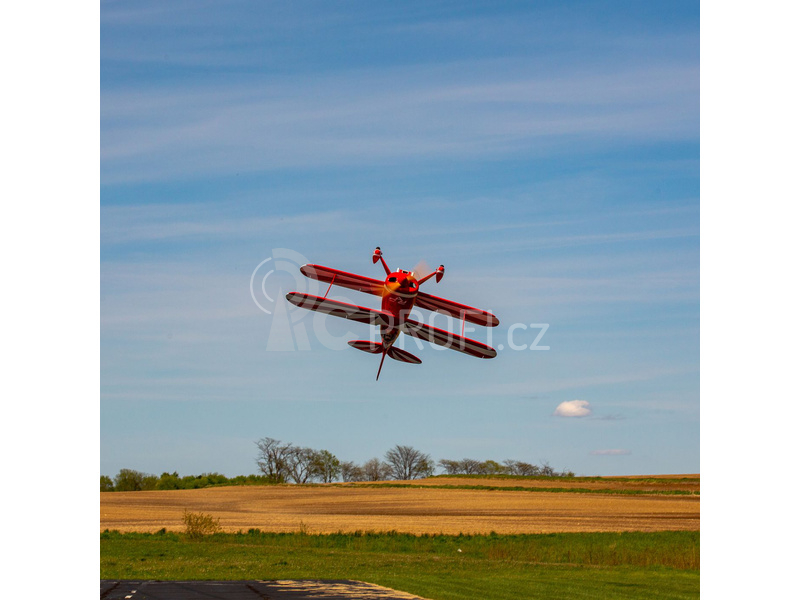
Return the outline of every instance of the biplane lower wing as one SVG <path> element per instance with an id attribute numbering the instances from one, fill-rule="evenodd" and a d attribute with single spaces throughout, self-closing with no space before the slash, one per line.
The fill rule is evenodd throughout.
<path id="1" fill-rule="evenodd" d="M 411 320 L 406 320 L 401 329 L 404 333 L 432 343 L 465 353 L 469 355 L 481 358 L 494 358 L 497 354 L 496 350 L 489 346 L 480 342 L 463 337 L 444 330 Z"/>
<path id="2" fill-rule="evenodd" d="M 307 294 L 293 292 L 286 295 L 286 299 L 294 305 L 304 308 L 371 325 L 389 325 L 393 319 L 389 313 Z"/>
<path id="3" fill-rule="evenodd" d="M 482 326 L 493 327 L 499 325 L 499 320 L 496 316 L 489 312 L 428 294 L 421 292 L 416 296 L 415 306 L 429 310 L 438 312 Z"/>
<path id="4" fill-rule="evenodd" d="M 359 291 L 379 296 L 383 296 L 384 282 L 374 279 L 322 266 L 310 264 L 305 264 L 300 269 L 301 273 L 307 277 L 326 283 Z"/>

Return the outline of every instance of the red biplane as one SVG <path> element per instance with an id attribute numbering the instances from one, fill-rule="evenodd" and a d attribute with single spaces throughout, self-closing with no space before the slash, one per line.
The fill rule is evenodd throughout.
<path id="1" fill-rule="evenodd" d="M 379 326 L 381 343 L 367 340 L 354 340 L 347 343 L 354 348 L 372 354 L 382 354 L 376 381 L 379 376 L 386 356 L 399 361 L 419 365 L 421 360 L 407 351 L 393 346 L 401 332 L 417 338 L 480 358 L 494 358 L 497 352 L 486 344 L 463 337 L 464 322 L 495 328 L 499 323 L 498 318 L 489 312 L 457 303 L 419 291 L 419 286 L 432 277 L 439 283 L 444 274 L 444 266 L 440 266 L 434 271 L 422 277 L 420 273 L 398 269 L 392 272 L 383 258 L 379 246 L 374 252 L 372 259 L 374 264 L 380 261 L 386 273 L 386 279 L 382 281 L 322 266 L 310 264 L 303 265 L 299 270 L 307 277 L 329 284 L 324 297 L 294 292 L 285 295 L 288 301 L 300 307 L 367 324 Z M 445 314 L 462 320 L 462 336 L 410 319 L 408 315 L 414 306 Z M 327 295 L 333 285 L 339 286 L 375 295 L 382 298 L 381 310 L 377 310 L 328 299 Z"/>

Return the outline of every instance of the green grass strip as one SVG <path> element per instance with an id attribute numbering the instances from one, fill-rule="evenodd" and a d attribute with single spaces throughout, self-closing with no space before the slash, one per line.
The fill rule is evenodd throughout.
<path id="1" fill-rule="evenodd" d="M 264 579 L 353 579 L 371 582 L 436 600 L 546 598 L 699 598 L 699 532 L 674 532 L 578 533 L 523 535 L 415 535 L 396 533 L 365 533 L 320 535 L 263 533 L 253 529 L 247 533 L 211 535 L 197 542 L 175 533 L 143 534 L 101 533 L 101 579 L 211 580 Z"/>

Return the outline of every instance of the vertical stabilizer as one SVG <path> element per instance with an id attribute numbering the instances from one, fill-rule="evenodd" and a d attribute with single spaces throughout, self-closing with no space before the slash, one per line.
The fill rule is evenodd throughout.
<path id="1" fill-rule="evenodd" d="M 382 354 L 382 355 L 378 371 L 376 378 L 376 382 L 377 381 L 380 375 L 380 374 L 384 360 L 386 356 L 386 352 L 384 351 Z"/>

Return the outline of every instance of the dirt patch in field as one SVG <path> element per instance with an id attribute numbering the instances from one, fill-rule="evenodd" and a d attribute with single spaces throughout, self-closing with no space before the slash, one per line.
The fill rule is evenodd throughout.
<path id="1" fill-rule="evenodd" d="M 285 486 L 242 486 L 170 491 L 111 492 L 101 493 L 100 528 L 125 531 L 183 530 L 183 510 L 207 513 L 219 518 L 223 531 L 232 532 L 258 528 L 263 531 L 282 532 L 305 530 L 310 533 L 326 533 L 362 531 L 395 531 L 419 534 L 549 533 L 553 532 L 699 530 L 699 496 L 644 496 L 567 493 L 535 493 L 519 491 L 418 488 L 370 488 L 359 486 Z M 480 480 L 456 479 L 459 483 L 480 485 Z"/>

